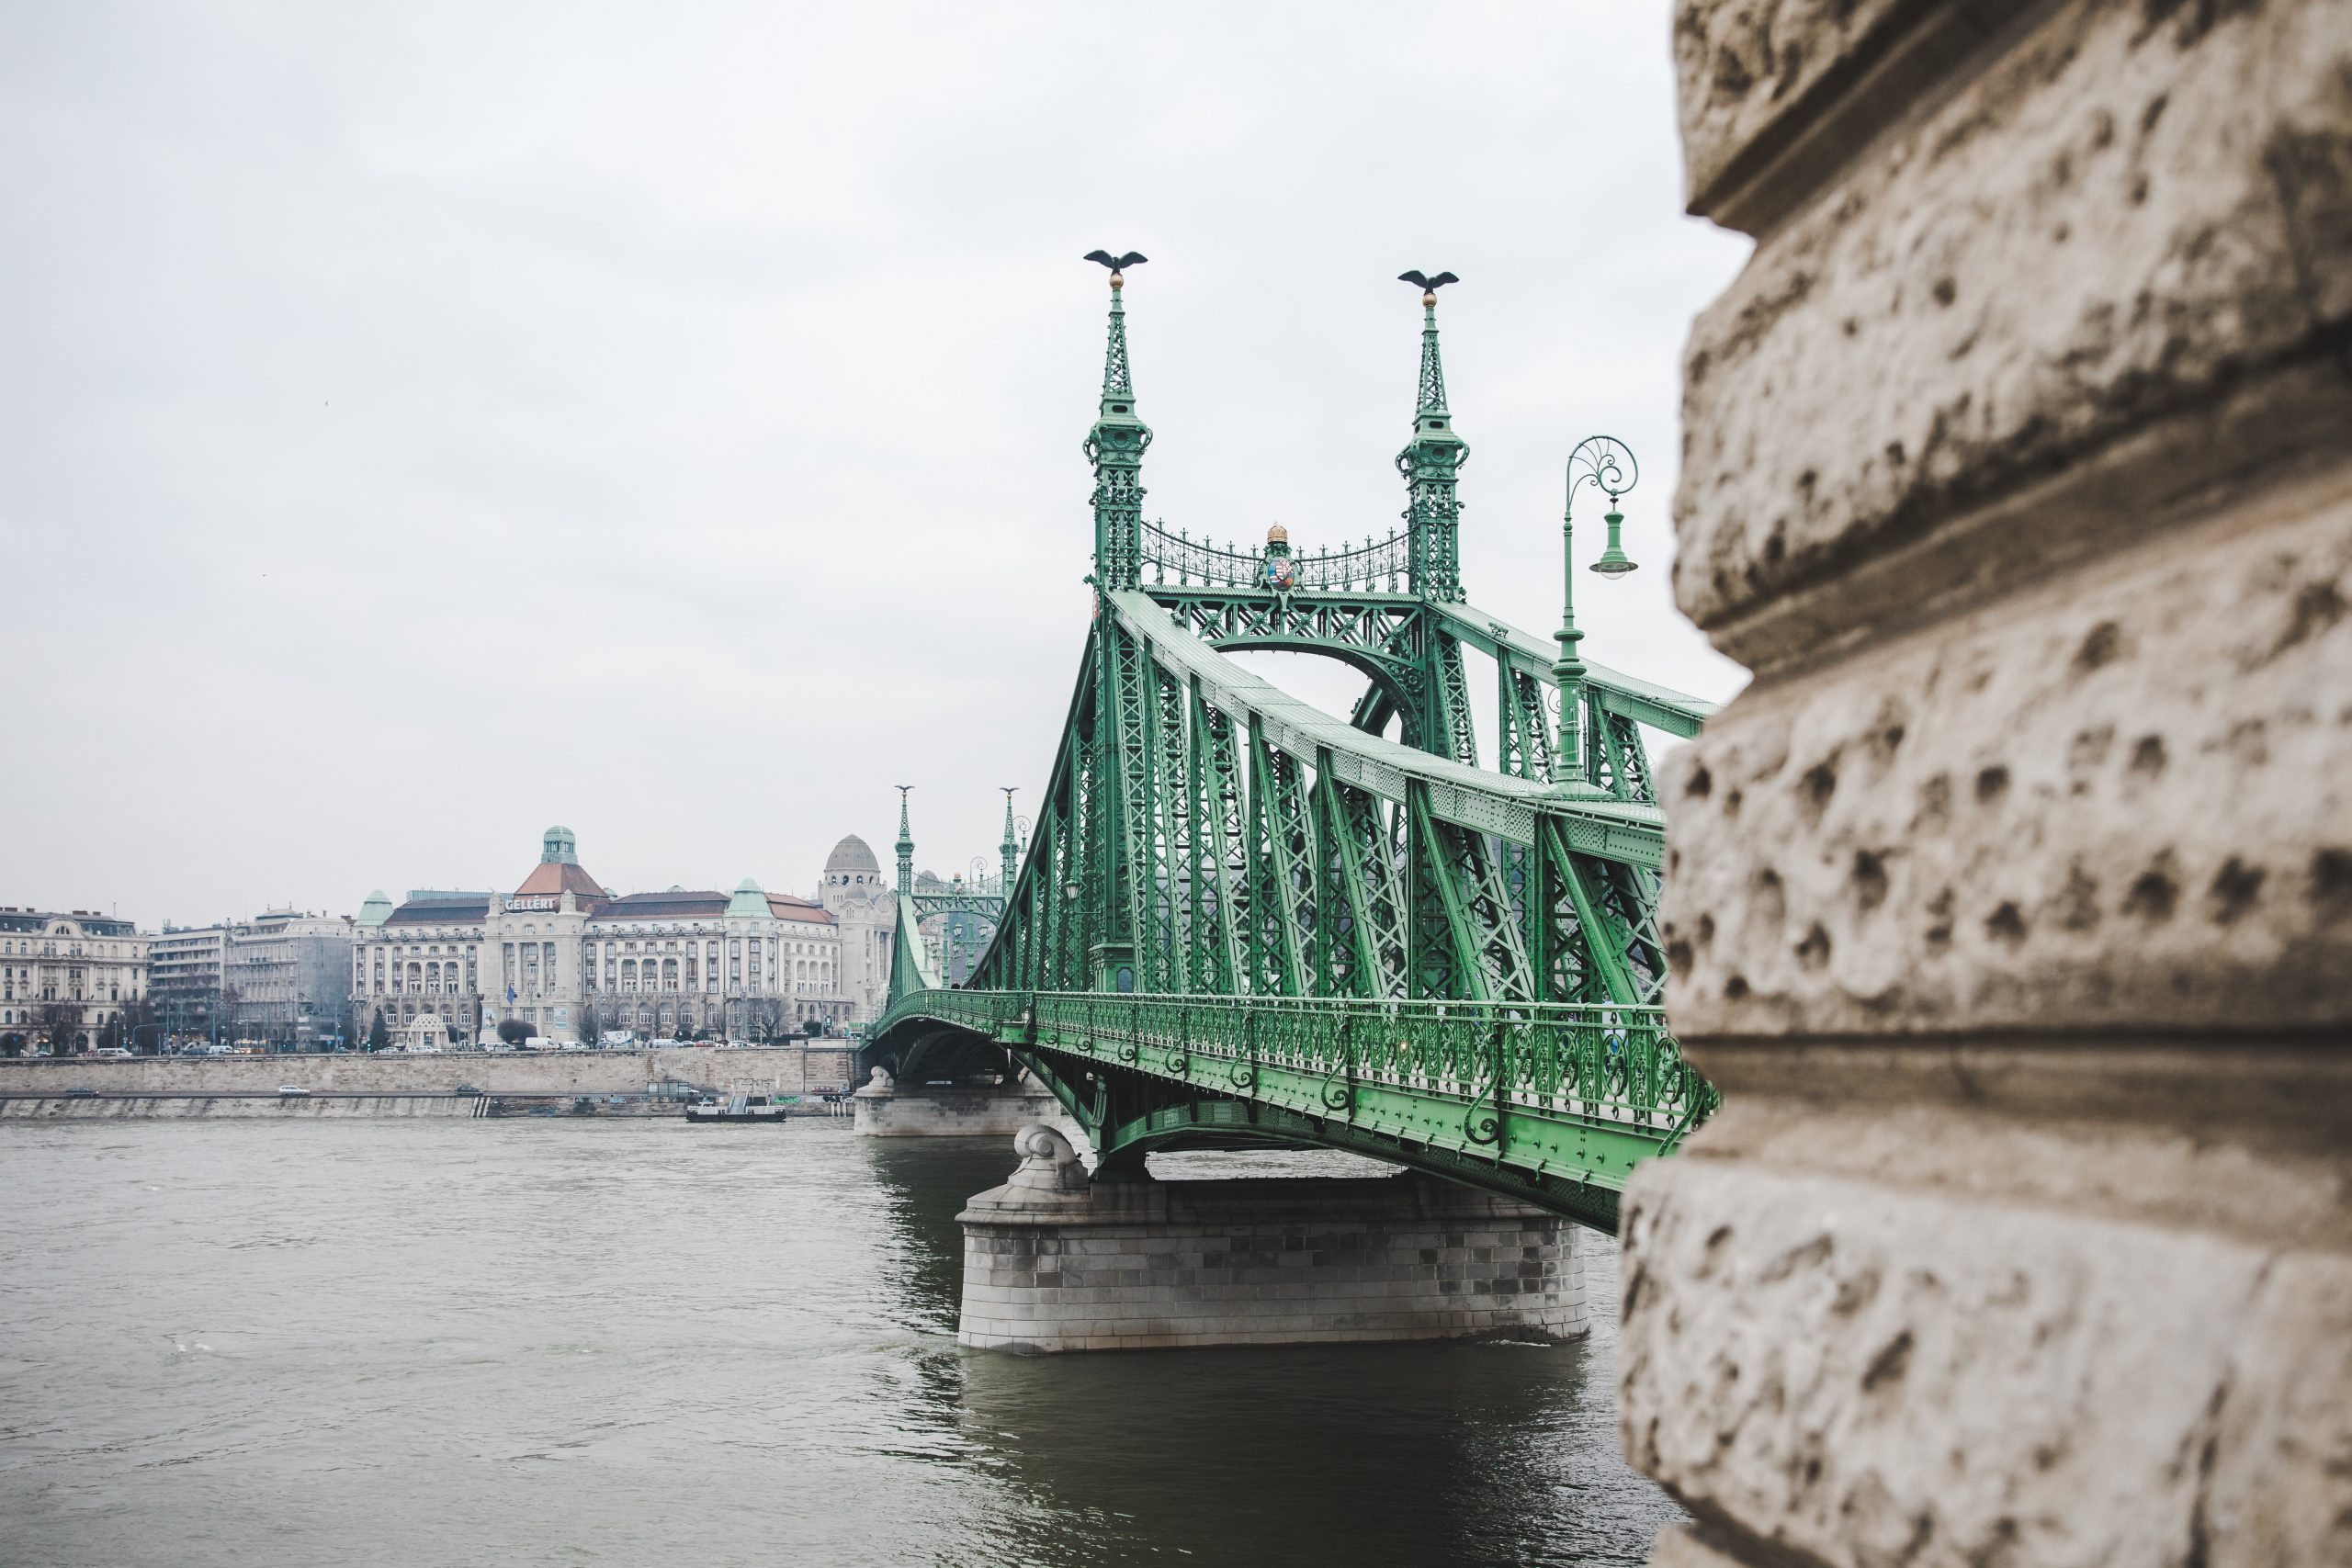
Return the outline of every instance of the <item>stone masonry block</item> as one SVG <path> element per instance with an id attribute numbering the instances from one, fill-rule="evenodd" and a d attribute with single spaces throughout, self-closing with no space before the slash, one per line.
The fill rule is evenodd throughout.
<path id="1" fill-rule="evenodd" d="M 1719 1550 L 1703 1539 L 1689 1525 L 1670 1524 L 1661 1528 L 1654 1539 L 1647 1568 L 1745 1568 L 1743 1560 Z"/>
<path id="2" fill-rule="evenodd" d="M 1676 12 L 1674 44 L 1690 210 L 1747 233 L 1758 233 L 1830 176 L 1877 131 L 1917 102 L 1917 95 L 1955 72 L 2024 6 L 2024 0 L 1684 0 Z"/>
<path id="3" fill-rule="evenodd" d="M 2213 1439 L 2199 1461 L 2211 1473 L 2206 1505 L 2215 1566 L 2352 1562 L 2352 1258 L 2302 1252 L 2284 1256 L 2268 1270 L 2253 1316 L 2236 1339 L 2236 1359 Z"/>
<path id="4" fill-rule="evenodd" d="M 2343 1561 L 2341 1556 L 2263 1555 L 2265 1540 L 2343 1543 L 2345 1260 L 2283 1265 L 2277 1255 L 2211 1235 L 1770 1170 L 1743 1162 L 1687 1157 L 1643 1166 L 1626 1193 L 1620 1415 L 1628 1455 L 1700 1516 L 1833 1568 L 1900 1562 L 1919 1568 L 1983 1563 L 2090 1564 Z"/>
<path id="5" fill-rule="evenodd" d="M 2276 1028 L 2341 1024 L 2352 1011 L 2352 470 L 2272 491 L 2204 529 L 2172 533 L 1991 609 L 1884 647 L 1869 660 L 1758 682 L 1660 771 L 1670 846 L 1663 913 L 1672 1017 L 1684 1038 L 2097 1028 Z"/>
<path id="6" fill-rule="evenodd" d="M 1731 656 L 1765 670 L 1858 629 L 1906 622 L 1932 604 L 1985 598 L 2174 513 L 2200 490 L 2286 453 L 2341 452 L 2352 390 L 2352 6 L 2312 0 L 2076 0 L 2055 6 L 1973 74 L 1885 135 L 1759 247 L 1739 279 L 1696 323 L 1687 357 L 1676 587 L 1680 604 Z M 1840 11 L 1862 26 L 1887 6 L 1764 5 L 1759 11 Z"/>

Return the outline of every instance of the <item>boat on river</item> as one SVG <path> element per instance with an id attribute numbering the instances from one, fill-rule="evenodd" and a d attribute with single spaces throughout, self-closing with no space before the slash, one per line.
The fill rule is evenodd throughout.
<path id="1" fill-rule="evenodd" d="M 783 1125 L 796 1097 L 746 1094 L 725 1097 L 707 1094 L 685 1106 L 685 1119 L 690 1122 L 766 1123 Z"/>

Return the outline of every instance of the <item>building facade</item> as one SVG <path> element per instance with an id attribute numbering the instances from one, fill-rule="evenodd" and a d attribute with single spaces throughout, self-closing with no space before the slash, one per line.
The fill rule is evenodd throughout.
<path id="1" fill-rule="evenodd" d="M 130 921 L 85 911 L 41 911 L 26 908 L 0 907 L 0 1044 L 15 1052 L 45 1046 L 59 1052 L 87 1049 L 111 1027 L 119 1033 L 146 995 L 148 984 L 147 942 Z"/>
<path id="2" fill-rule="evenodd" d="M 176 927 L 166 921 L 160 932 L 149 936 L 149 991 L 165 1036 L 185 1039 L 230 1035 L 234 1028 L 223 997 L 230 926 L 224 923 L 194 928 Z"/>
<path id="3" fill-rule="evenodd" d="M 152 997 L 164 1034 L 184 1040 L 205 1037 L 300 1049 L 333 1043 L 345 1033 L 346 986 L 355 928 L 349 919 L 285 909 L 266 911 L 255 919 L 193 928 L 170 926 L 148 938 Z"/>
<path id="4" fill-rule="evenodd" d="M 828 858 L 820 896 L 822 906 L 833 918 L 840 934 L 843 987 L 850 1019 L 858 1023 L 872 1022 L 887 1007 L 892 946 L 897 926 L 897 889 L 885 876 L 873 852 L 862 839 L 852 834 L 840 840 Z"/>
<path id="5" fill-rule="evenodd" d="M 346 985 L 354 942 L 354 924 L 349 919 L 288 910 L 268 911 L 254 919 L 229 928 L 224 964 L 224 995 L 232 1004 L 232 1017 L 240 1039 L 298 1049 L 334 1043 L 343 1037 Z"/>
<path id="6" fill-rule="evenodd" d="M 415 892 L 397 907 L 379 892 L 363 906 L 348 974 L 356 1028 L 368 1032 L 380 1012 L 389 1032 L 414 1034 L 419 1021 L 439 1019 L 452 1040 L 475 1043 L 508 1019 L 528 1026 L 546 1043 L 586 1043 L 617 1032 L 640 1040 L 709 1038 L 758 1041 L 842 1023 L 852 1014 L 842 986 L 841 931 L 832 915 L 818 902 L 766 892 L 748 877 L 730 893 L 674 887 L 660 892 L 615 896 L 579 864 L 573 834 L 560 826 L 546 833 L 540 863 L 512 894 Z"/>

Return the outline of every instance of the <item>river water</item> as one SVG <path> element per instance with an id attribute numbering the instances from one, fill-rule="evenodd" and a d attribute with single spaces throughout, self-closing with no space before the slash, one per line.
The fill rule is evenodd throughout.
<path id="1" fill-rule="evenodd" d="M 1597 1331 L 1579 1346 L 1426 1344 L 1017 1358 L 960 1350 L 955 1342 L 961 1201 L 1010 1173 L 1010 1141 L 873 1141 L 817 1120 L 783 1130 L 562 1121 L 75 1123 L 0 1129 L 0 1563 L 28 1565 L 827 1564 L 1351 1564 L 1637 1563 L 1673 1505 L 1620 1460 L 1611 1390 L 1616 1258 L 1604 1243 L 1590 1257 Z"/>

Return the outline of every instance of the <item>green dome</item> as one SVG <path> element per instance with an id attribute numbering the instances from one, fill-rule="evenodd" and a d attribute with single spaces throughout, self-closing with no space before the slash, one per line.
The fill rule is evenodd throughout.
<path id="1" fill-rule="evenodd" d="M 766 918 L 772 913 L 762 887 L 754 879 L 747 877 L 741 882 L 730 898 L 726 913 L 728 918 Z"/>

